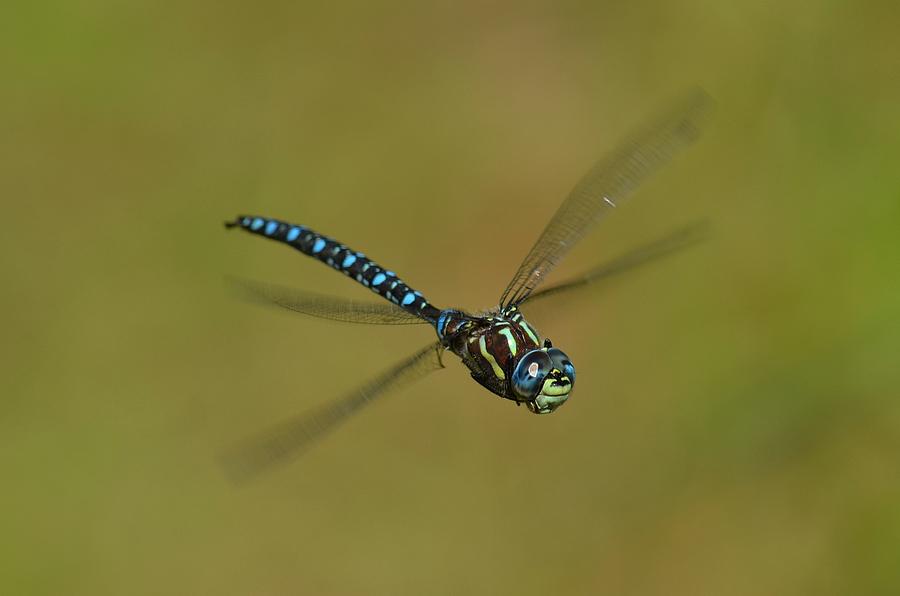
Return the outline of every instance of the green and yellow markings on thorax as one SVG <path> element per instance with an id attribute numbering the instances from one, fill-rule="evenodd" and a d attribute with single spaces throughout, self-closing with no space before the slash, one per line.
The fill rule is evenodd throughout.
<path id="1" fill-rule="evenodd" d="M 510 354 L 515 357 L 517 353 L 517 343 L 515 338 L 511 330 L 508 326 L 504 326 L 497 331 L 502 335 L 506 337 Z"/>
<path id="2" fill-rule="evenodd" d="M 499 317 L 488 317 L 485 321 L 489 324 L 479 332 L 478 337 L 469 337 L 470 352 L 473 356 L 478 355 L 484 364 L 488 365 L 495 378 L 501 381 L 507 381 L 507 370 L 511 370 L 520 356 L 525 353 L 540 346 L 540 341 L 537 334 L 516 310 Z M 472 344 L 477 341 L 479 349 L 475 353 Z"/>
<path id="3" fill-rule="evenodd" d="M 540 340 L 537 334 L 525 320 L 521 313 L 515 307 L 508 312 L 509 320 L 523 330 L 528 335 L 535 345 L 540 345 Z"/>
<path id="4" fill-rule="evenodd" d="M 488 351 L 486 341 L 486 335 L 482 334 L 478 341 L 479 341 L 479 349 L 481 354 L 490 365 L 495 376 L 500 380 L 505 380 L 506 376 L 502 368 L 501 368 L 493 354 Z"/>

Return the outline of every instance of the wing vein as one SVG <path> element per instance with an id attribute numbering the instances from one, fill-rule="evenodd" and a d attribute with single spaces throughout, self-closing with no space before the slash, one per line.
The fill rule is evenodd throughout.
<path id="1" fill-rule="evenodd" d="M 442 367 L 440 359 L 441 345 L 431 344 L 344 396 L 275 426 L 235 445 L 223 454 L 222 463 L 228 477 L 236 483 L 242 483 L 250 480 L 276 465 L 285 463 L 305 450 L 367 405 L 391 390 L 396 390 Z"/>
<path id="2" fill-rule="evenodd" d="M 520 304 L 538 287 L 562 258 L 599 220 L 629 197 L 636 188 L 679 152 L 698 138 L 703 121 L 711 106 L 711 100 L 704 92 L 697 90 L 654 124 L 634 134 L 609 156 L 596 164 L 581 180 L 562 203 L 521 265 L 499 300 L 502 308 Z"/>
<path id="3" fill-rule="evenodd" d="M 276 306 L 313 317 L 343 322 L 369 324 L 396 325 L 423 324 L 429 322 L 416 316 L 391 303 L 375 303 L 319 294 L 269 283 L 237 278 L 229 278 L 230 285 L 245 299 L 262 304 Z"/>

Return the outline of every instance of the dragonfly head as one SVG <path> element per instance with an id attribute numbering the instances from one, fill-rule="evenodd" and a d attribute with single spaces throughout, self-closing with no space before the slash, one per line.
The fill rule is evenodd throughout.
<path id="1" fill-rule="evenodd" d="M 532 350 L 524 354 L 517 364 L 510 380 L 510 384 L 515 396 L 525 402 L 530 411 L 536 414 L 544 414 L 553 412 L 567 400 L 575 381 L 575 368 L 567 355 L 557 348 L 553 348 L 548 339 L 543 348 Z"/>

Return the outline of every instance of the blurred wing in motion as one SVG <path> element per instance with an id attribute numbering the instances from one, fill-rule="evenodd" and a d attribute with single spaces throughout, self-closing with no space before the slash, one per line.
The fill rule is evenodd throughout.
<path id="1" fill-rule="evenodd" d="M 428 346 L 374 379 L 343 397 L 281 424 L 236 445 L 223 455 L 222 462 L 228 476 L 236 483 L 248 481 L 277 464 L 285 463 L 313 444 L 362 408 L 389 391 L 394 391 L 432 371 L 443 367 L 440 358 L 442 347 L 437 343 Z"/>
<path id="2" fill-rule="evenodd" d="M 646 244 L 569 280 L 533 293 L 525 302 L 532 304 L 536 301 L 594 283 L 605 281 L 661 259 L 696 245 L 708 238 L 709 232 L 709 224 L 704 220 L 689 224 L 656 241 Z"/>
<path id="3" fill-rule="evenodd" d="M 429 322 L 410 313 L 391 303 L 372 303 L 319 294 L 267 283 L 244 279 L 228 278 L 229 284 L 245 299 L 259 303 L 278 306 L 296 312 L 319 318 L 344 322 L 391 325 L 423 324 Z"/>
<path id="4" fill-rule="evenodd" d="M 521 304 L 542 281 L 567 252 L 607 213 L 631 195 L 635 189 L 676 154 L 698 138 L 704 118 L 713 101 L 704 92 L 697 90 L 654 125 L 634 134 L 608 157 L 595 165 L 575 187 L 561 205 L 527 256 L 499 300 L 501 308 Z"/>

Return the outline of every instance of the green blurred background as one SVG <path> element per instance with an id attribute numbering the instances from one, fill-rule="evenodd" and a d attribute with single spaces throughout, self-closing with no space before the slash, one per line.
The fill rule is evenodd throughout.
<path id="1" fill-rule="evenodd" d="M 0 26 L 0 195 L 3 201 L 2 400 L 0 419 L 0 592 L 7 594 L 900 594 L 900 414 L 897 365 L 900 310 L 900 45 L 895 2 L 434 2 L 104 2 L 7 3 Z M 585 170 L 628 131 L 696 83 L 717 98 L 717 113 L 708 134 L 601 225 L 554 273 L 555 281 L 698 218 L 709 217 L 713 236 L 703 245 L 594 290 L 525 311 L 538 329 L 567 351 L 579 367 L 578 387 L 568 405 L 552 416 L 531 416 L 477 387 L 457 362 L 356 417 L 295 463 L 238 490 L 224 480 L 214 458 L 229 442 L 339 395 L 433 339 L 428 329 L 331 324 L 236 302 L 222 281 L 233 273 L 361 299 L 371 294 L 290 249 L 222 229 L 222 221 L 245 211 L 297 221 L 334 236 L 394 269 L 439 306 L 490 307 L 561 199 Z"/>

